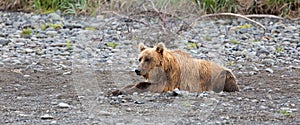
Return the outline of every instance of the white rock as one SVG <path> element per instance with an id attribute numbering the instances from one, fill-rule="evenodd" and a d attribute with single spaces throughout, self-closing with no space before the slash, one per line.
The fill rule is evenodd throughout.
<path id="1" fill-rule="evenodd" d="M 27 78 L 28 77 L 30 77 L 30 75 L 22 75 Z"/>
<path id="2" fill-rule="evenodd" d="M 44 119 L 53 119 L 54 117 L 48 114 L 44 114 L 46 115 L 43 115 L 39 118 Z"/>
<path id="3" fill-rule="evenodd" d="M 273 70 L 270 68 L 266 68 L 266 71 L 273 74 Z"/>
<path id="4" fill-rule="evenodd" d="M 104 116 L 109 116 L 114 115 L 112 113 L 105 111 L 100 111 L 99 113 Z"/>
<path id="5" fill-rule="evenodd" d="M 63 108 L 67 108 L 72 107 L 68 104 L 63 102 L 60 102 L 58 105 L 58 107 Z"/>
<path id="6" fill-rule="evenodd" d="M 73 73 L 70 71 L 68 72 L 64 72 L 63 75 L 71 75 Z"/>
<path id="7" fill-rule="evenodd" d="M 34 52 L 34 50 L 29 48 L 27 48 L 26 47 L 25 52 L 30 53 Z"/>

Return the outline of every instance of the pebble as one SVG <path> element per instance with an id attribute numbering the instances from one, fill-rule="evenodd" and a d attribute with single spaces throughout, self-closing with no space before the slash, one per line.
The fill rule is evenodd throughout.
<path id="1" fill-rule="evenodd" d="M 105 111 L 101 111 L 98 113 L 104 116 L 109 116 L 114 115 L 112 113 Z"/>
<path id="2" fill-rule="evenodd" d="M 268 67 L 272 67 L 274 65 L 275 61 L 272 59 L 264 59 L 260 62 L 263 64 Z"/>
<path id="3" fill-rule="evenodd" d="M 0 37 L 0 45 L 5 46 L 3 45 L 7 45 L 10 41 L 11 42 L 9 39 L 5 39 Z"/>
<path id="4" fill-rule="evenodd" d="M 58 105 L 59 108 L 70 108 L 71 106 L 69 104 L 62 102 L 61 101 Z"/>
<path id="5" fill-rule="evenodd" d="M 146 102 L 140 101 L 134 101 L 135 104 L 144 104 Z"/>
<path id="6" fill-rule="evenodd" d="M 172 93 L 171 95 L 174 96 L 180 96 L 181 94 L 180 90 L 177 88 L 175 88 Z"/>
<path id="7" fill-rule="evenodd" d="M 274 71 L 270 68 L 266 68 L 266 71 L 272 74 L 273 74 Z"/>
<path id="8" fill-rule="evenodd" d="M 111 100 L 110 103 L 112 105 L 120 104 L 120 101 L 118 100 Z"/>
<path id="9" fill-rule="evenodd" d="M 57 35 L 57 31 L 46 31 L 46 33 L 45 34 L 49 36 L 56 36 Z"/>
<path id="10" fill-rule="evenodd" d="M 264 47 L 260 47 L 260 49 L 259 47 L 256 53 L 258 55 L 263 54 L 267 54 L 267 55 L 271 53 Z"/>
<path id="11" fill-rule="evenodd" d="M 34 52 L 34 50 L 29 48 L 25 48 L 25 52 L 30 53 Z"/>
<path id="12" fill-rule="evenodd" d="M 242 97 L 238 97 L 237 100 L 240 101 L 242 100 Z"/>
<path id="13" fill-rule="evenodd" d="M 56 13 L 50 13 L 49 15 L 49 19 L 51 19 L 55 21 L 59 21 L 62 20 L 61 16 Z"/>
<path id="14" fill-rule="evenodd" d="M 73 73 L 70 71 L 66 72 L 64 72 L 63 75 L 71 75 Z"/>
<path id="15" fill-rule="evenodd" d="M 28 78 L 26 77 L 30 77 L 30 75 L 23 75 L 23 77 Z"/>
<path id="16" fill-rule="evenodd" d="M 45 114 L 39 117 L 44 120 L 49 119 L 53 119 L 54 117 L 48 114 Z"/>
<path id="17" fill-rule="evenodd" d="M 253 100 L 250 101 L 256 103 L 259 101 L 257 99 L 253 99 Z"/>
<path id="18" fill-rule="evenodd" d="M 59 123 L 56 121 L 52 121 L 51 120 L 50 125 L 55 125 Z"/>

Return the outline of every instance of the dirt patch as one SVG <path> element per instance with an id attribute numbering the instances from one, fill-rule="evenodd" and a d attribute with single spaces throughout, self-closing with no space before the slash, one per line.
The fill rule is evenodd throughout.
<path id="1" fill-rule="evenodd" d="M 218 123 L 238 124 L 242 123 L 249 124 L 300 124 L 299 103 L 300 86 L 299 82 L 300 69 L 294 68 L 279 68 L 275 70 L 273 74 L 265 71 L 262 71 L 255 75 L 237 74 L 240 87 L 242 91 L 237 93 L 193 93 L 181 94 L 184 96 L 173 96 L 167 93 L 163 94 L 147 93 L 142 94 L 126 95 L 119 97 L 112 97 L 106 96 L 107 92 L 125 85 L 115 83 L 110 80 L 111 72 L 97 71 L 93 72 L 91 76 L 96 78 L 97 83 L 94 87 L 90 87 L 82 88 L 75 85 L 79 83 L 78 78 L 74 78 L 74 74 L 84 74 L 84 72 L 75 71 L 69 75 L 64 75 L 62 71 L 49 70 L 37 71 L 20 67 L 0 68 L 0 82 L 1 124 L 55 124 L 94 123 L 105 124 L 119 123 L 132 124 L 139 123 L 148 124 L 159 123 L 163 124 L 172 123 L 184 124 L 207 123 L 215 124 Z M 70 105 L 68 108 L 59 107 L 59 103 L 66 103 Z M 51 117 L 44 119 L 40 117 L 46 114 L 50 115 Z M 90 88 L 94 89 L 88 90 Z"/>

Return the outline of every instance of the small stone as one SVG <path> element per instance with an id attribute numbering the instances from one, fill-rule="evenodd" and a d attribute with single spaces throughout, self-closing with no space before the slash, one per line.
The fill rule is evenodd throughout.
<path id="1" fill-rule="evenodd" d="M 133 111 L 131 110 L 133 109 L 129 108 L 124 109 L 128 112 Z"/>
<path id="2" fill-rule="evenodd" d="M 63 75 L 71 75 L 73 73 L 70 71 L 66 72 L 64 72 Z"/>
<path id="3" fill-rule="evenodd" d="M 112 105 L 120 104 L 120 101 L 118 100 L 111 100 L 110 103 Z"/>
<path id="4" fill-rule="evenodd" d="M 260 109 L 263 109 L 264 110 L 268 108 L 268 107 L 262 105 L 261 104 Z"/>
<path id="5" fill-rule="evenodd" d="M 60 102 L 58 105 L 59 108 L 67 108 L 72 107 L 68 104 L 63 102 Z"/>
<path id="6" fill-rule="evenodd" d="M 25 51 L 26 53 L 30 53 L 34 52 L 34 50 L 29 48 L 26 48 Z"/>
<path id="7" fill-rule="evenodd" d="M 29 75 L 23 75 L 23 77 L 27 77 L 26 78 L 31 76 Z"/>
<path id="8" fill-rule="evenodd" d="M 209 92 L 205 91 L 201 93 L 200 93 L 199 97 L 208 97 L 208 93 Z"/>
<path id="9" fill-rule="evenodd" d="M 144 102 L 140 101 L 134 101 L 135 104 L 144 104 Z"/>
<path id="10" fill-rule="evenodd" d="M 254 71 L 250 71 L 249 74 L 249 75 L 253 76 L 251 75 L 254 75 L 258 73 Z"/>
<path id="11" fill-rule="evenodd" d="M 244 90 L 253 90 L 254 88 L 255 87 L 251 87 L 247 86 L 242 89 Z"/>
<path id="12" fill-rule="evenodd" d="M 261 54 L 266 54 L 267 55 L 271 53 L 264 47 L 260 47 L 257 51 L 256 55 L 259 56 Z"/>
<path id="13" fill-rule="evenodd" d="M 260 62 L 266 66 L 270 67 L 274 65 L 275 61 L 272 59 L 265 59 Z"/>
<path id="14" fill-rule="evenodd" d="M 56 102 L 50 102 L 50 104 L 55 105 L 59 104 Z"/>
<path id="15" fill-rule="evenodd" d="M 72 23 L 74 24 L 65 24 L 63 28 L 73 29 L 74 28 L 83 28 L 84 26 L 80 24 Z"/>
<path id="16" fill-rule="evenodd" d="M 25 45 L 25 43 L 19 42 L 20 43 L 16 43 L 15 42 L 14 47 L 18 47 L 17 48 Z"/>
<path id="17" fill-rule="evenodd" d="M 256 103 L 259 101 L 257 99 L 253 99 L 253 100 L 250 101 Z"/>
<path id="18" fill-rule="evenodd" d="M 56 13 L 50 13 L 49 16 L 49 18 L 55 21 L 57 21 L 61 20 L 61 16 Z"/>
<path id="19" fill-rule="evenodd" d="M 112 114 L 112 113 L 105 111 L 100 111 L 99 113 L 104 116 L 111 116 Z"/>
<path id="20" fill-rule="evenodd" d="M 54 117 L 48 114 L 46 114 L 39 117 L 44 120 L 49 119 L 53 119 Z"/>
<path id="21" fill-rule="evenodd" d="M 243 40 L 247 40 L 249 37 L 245 35 L 242 35 L 241 38 Z"/>
<path id="22" fill-rule="evenodd" d="M 52 121 L 51 120 L 50 125 L 58 124 L 57 121 Z"/>
<path id="23" fill-rule="evenodd" d="M 17 60 L 12 60 L 10 61 L 14 64 L 21 64 L 21 61 Z"/>
<path id="24" fill-rule="evenodd" d="M 226 97 L 228 95 L 222 91 L 219 93 L 220 97 Z"/>
<path id="25" fill-rule="evenodd" d="M 273 74 L 273 70 L 270 68 L 266 68 L 266 71 Z"/>
<path id="26" fill-rule="evenodd" d="M 57 35 L 57 31 L 48 31 L 47 30 L 46 35 L 52 36 L 56 36 Z"/>
<path id="27" fill-rule="evenodd" d="M 8 43 L 12 41 L 9 40 L 4 38 L 0 38 L 0 45 L 4 45 L 3 46 L 8 44 Z"/>
<path id="28" fill-rule="evenodd" d="M 181 95 L 181 93 L 179 89 L 177 88 L 175 88 L 172 93 L 172 96 L 177 96 Z"/>

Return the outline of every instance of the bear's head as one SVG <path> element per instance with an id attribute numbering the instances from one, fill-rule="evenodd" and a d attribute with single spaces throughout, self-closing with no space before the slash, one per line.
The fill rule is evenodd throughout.
<path id="1" fill-rule="evenodd" d="M 139 46 L 139 53 L 140 51 L 139 58 L 138 57 L 139 61 L 138 67 L 135 71 L 137 75 L 147 76 L 150 71 L 154 68 L 157 67 L 161 67 L 162 65 L 163 54 L 166 49 L 164 43 L 159 43 L 156 47 L 152 48 L 150 48 L 146 46 L 142 43 L 140 43 Z"/>

